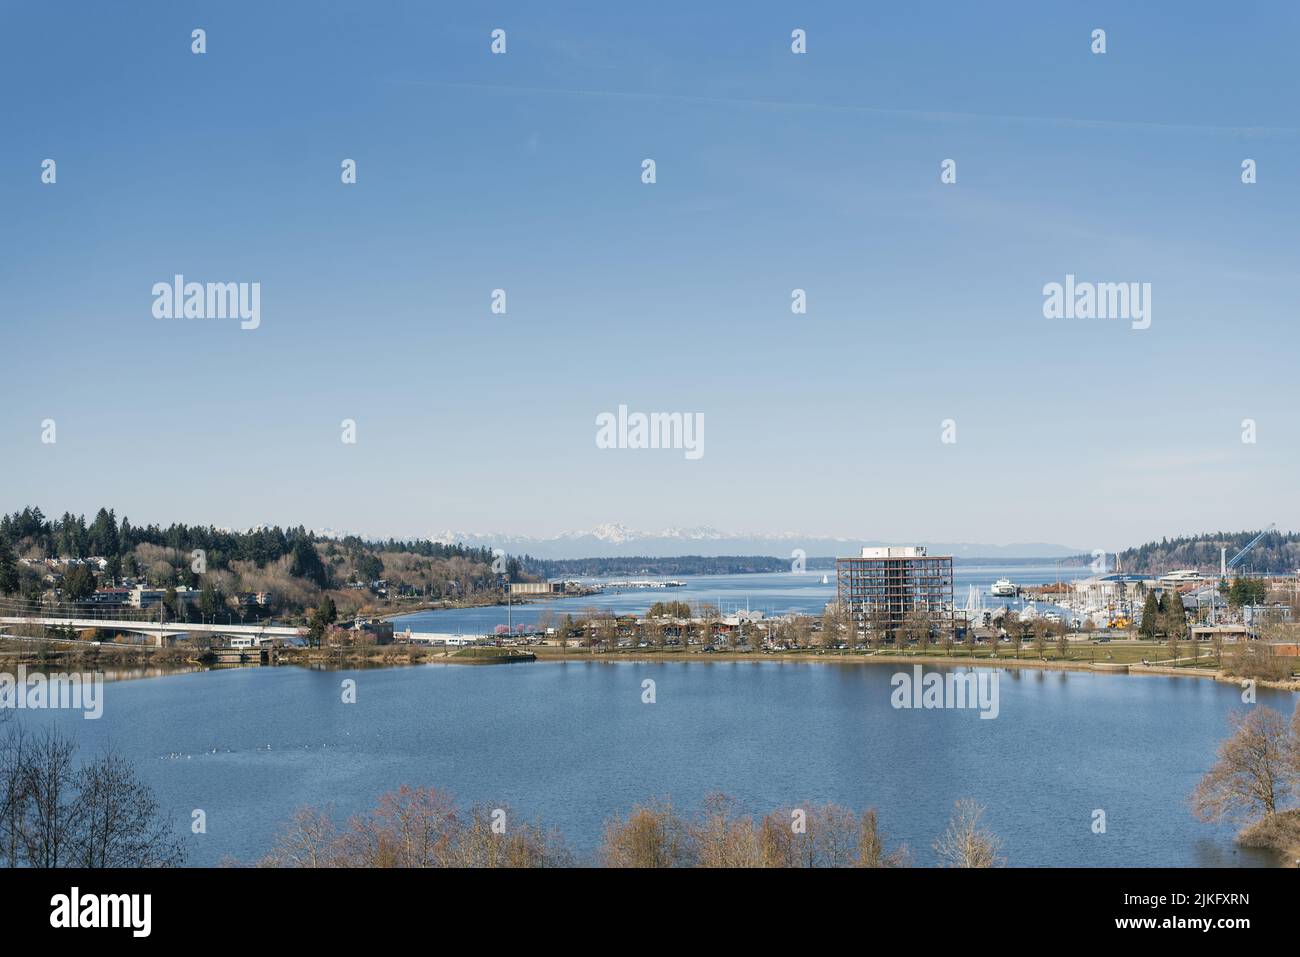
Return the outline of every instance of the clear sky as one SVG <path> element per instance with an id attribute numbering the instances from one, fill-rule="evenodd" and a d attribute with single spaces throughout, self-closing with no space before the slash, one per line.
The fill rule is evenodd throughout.
<path id="1" fill-rule="evenodd" d="M 137 522 L 283 523 L 412 536 L 449 528 L 543 534 L 605 522 L 859 536 L 875 540 L 1039 541 L 1112 548 L 1167 534 L 1277 525 L 1294 529 L 1300 433 L 1295 416 L 1300 115 L 1295 55 L 1300 16 L 1294 3 L 744 3 L 245 3 L 5 4 L 0 9 L 0 316 L 0 507 L 87 511 L 108 504 Z M 261 283 L 261 325 L 153 318 L 151 286 L 179 272 L 189 280 Z M 1151 282 L 1152 324 L 1043 317 L 1043 285 L 1069 275 L 1098 282 Z M 703 413 L 706 453 L 596 448 L 596 415 L 618 408 Z M 791 314 L 791 289 L 807 289 L 808 314 Z M 507 315 L 488 311 L 493 288 L 507 290 Z M 807 54 L 790 53 L 791 29 L 807 30 Z M 940 162 L 957 160 L 957 184 L 940 183 Z M 344 158 L 357 160 L 358 183 L 339 182 Z M 490 53 L 492 29 L 506 29 L 507 53 Z M 207 30 L 207 53 L 191 53 L 191 30 Z M 1106 54 L 1090 53 L 1092 29 L 1106 29 Z M 1242 159 L 1257 161 L 1258 183 L 1241 183 Z M 41 184 L 43 159 L 57 160 L 57 183 Z M 642 159 L 656 160 L 657 183 L 641 183 Z M 341 442 L 341 420 L 356 420 L 356 444 Z M 941 442 L 942 420 L 956 420 L 956 444 Z M 1256 420 L 1257 442 L 1241 442 L 1245 418 Z M 56 443 L 41 442 L 44 419 L 56 422 Z"/>

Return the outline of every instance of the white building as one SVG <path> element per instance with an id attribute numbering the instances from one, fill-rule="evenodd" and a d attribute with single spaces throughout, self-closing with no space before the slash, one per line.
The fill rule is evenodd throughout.
<path id="1" fill-rule="evenodd" d="M 1158 582 L 1162 588 L 1176 588 L 1181 585 L 1201 583 L 1205 577 L 1198 571 L 1194 569 L 1181 569 L 1166 574 L 1159 577 Z"/>
<path id="2" fill-rule="evenodd" d="M 415 632 L 408 630 L 401 632 L 394 632 L 394 638 L 416 644 L 439 645 L 450 647 L 460 647 L 472 645 L 488 636 L 430 632 Z"/>

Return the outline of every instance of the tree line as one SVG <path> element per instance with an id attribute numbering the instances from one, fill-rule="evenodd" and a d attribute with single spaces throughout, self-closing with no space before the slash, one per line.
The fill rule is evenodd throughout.
<path id="1" fill-rule="evenodd" d="M 1127 573 L 1160 574 L 1183 568 L 1194 568 L 1215 575 L 1220 569 L 1221 549 L 1225 548 L 1230 559 L 1259 533 L 1247 531 L 1228 533 L 1222 531 L 1191 536 L 1165 538 L 1122 551 L 1117 555 L 1121 566 Z M 1270 573 L 1288 573 L 1300 566 L 1300 533 L 1274 531 L 1265 534 L 1243 561 L 1247 567 Z"/>
<path id="2" fill-rule="evenodd" d="M 589 861 L 580 861 L 559 832 L 532 821 L 517 821 L 509 806 L 479 803 L 464 809 L 450 793 L 437 787 L 403 787 L 383 795 L 375 808 L 338 824 L 324 808 L 301 808 L 277 834 L 271 851 L 255 864 L 265 867 L 564 867 L 588 863 L 610 868 L 708 868 L 912 867 L 913 857 L 906 846 L 889 847 L 874 810 L 858 813 L 832 802 L 782 808 L 757 818 L 742 811 L 733 797 L 718 793 L 708 796 L 696 815 L 683 815 L 668 801 L 651 801 L 605 821 L 601 842 Z M 935 856 L 940 866 L 980 868 L 1005 864 L 1001 840 L 983 824 L 983 807 L 965 799 L 956 803 L 946 830 L 933 841 Z"/>
<path id="3" fill-rule="evenodd" d="M 322 538 L 302 526 L 283 528 L 277 526 L 238 531 L 187 525 L 136 525 L 103 507 L 92 520 L 66 512 L 58 519 L 47 518 L 37 506 L 0 516 L 0 595 L 17 597 L 31 604 L 43 603 L 49 590 L 44 566 L 21 564 L 19 558 L 105 559 L 103 571 L 81 563 L 60 567 L 59 600 L 82 603 L 99 588 L 124 582 L 143 582 L 166 591 L 162 606 L 170 618 L 209 621 L 302 612 L 317 605 L 323 591 L 360 588 L 343 595 L 352 611 L 380 596 L 422 597 L 429 600 L 464 599 L 501 589 L 502 581 L 520 576 L 518 559 L 508 558 L 499 574 L 491 550 L 424 540 L 366 540 L 359 537 Z M 270 594 L 272 604 L 239 605 L 239 592 Z M 176 588 L 200 590 L 197 602 L 178 601 Z"/>
<path id="4" fill-rule="evenodd" d="M 1174 640 L 1182 639 L 1187 633 L 1186 609 L 1181 594 L 1175 590 L 1169 589 L 1158 596 L 1154 590 L 1147 592 L 1138 633 L 1149 640 L 1161 635 Z"/>
<path id="5" fill-rule="evenodd" d="M 84 516 L 65 512 L 59 520 L 48 519 L 38 507 L 28 507 L 0 517 L 0 538 L 14 548 L 39 550 L 44 556 L 74 558 L 102 557 L 110 561 L 109 574 L 121 574 L 121 564 L 114 568 L 113 560 L 123 561 L 138 545 L 147 544 L 185 553 L 201 548 L 208 567 L 227 569 L 232 561 L 252 561 L 258 568 L 292 553 L 298 562 L 306 559 L 305 545 L 336 540 L 339 549 L 356 555 L 386 552 L 404 552 L 428 558 L 464 558 L 489 564 L 493 557 L 490 549 L 420 540 L 366 540 L 354 535 L 337 540 L 323 539 L 301 525 L 283 529 L 277 526 L 235 531 L 206 526 L 174 523 L 164 528 L 156 524 L 134 526 L 126 516 L 119 523 L 113 509 L 100 508 L 89 524 Z M 323 571 L 308 560 L 301 573 L 307 578 L 324 578 Z"/>

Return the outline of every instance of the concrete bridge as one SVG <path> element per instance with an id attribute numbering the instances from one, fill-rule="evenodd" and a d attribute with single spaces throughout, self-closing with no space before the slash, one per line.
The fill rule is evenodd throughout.
<path id="1" fill-rule="evenodd" d="M 37 624 L 47 626 L 71 627 L 78 630 L 91 629 L 103 629 L 127 632 L 153 638 L 155 646 L 162 647 L 169 640 L 182 635 L 197 633 L 207 633 L 220 636 L 250 636 L 261 639 L 277 637 L 296 638 L 305 634 L 305 629 L 288 626 L 274 626 L 259 624 L 243 625 L 176 622 L 163 623 L 134 620 L 121 620 L 98 618 L 55 617 L 41 616 L 0 616 L 0 625 Z"/>

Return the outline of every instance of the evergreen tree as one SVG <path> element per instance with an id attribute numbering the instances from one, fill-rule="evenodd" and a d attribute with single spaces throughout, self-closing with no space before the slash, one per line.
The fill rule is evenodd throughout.
<path id="1" fill-rule="evenodd" d="M 1149 591 L 1146 596 L 1142 614 L 1142 619 L 1140 627 L 1140 634 L 1146 638 L 1154 638 L 1156 633 L 1159 615 L 1160 614 L 1158 598 L 1154 591 Z"/>
<path id="2" fill-rule="evenodd" d="M 1170 637 L 1172 641 L 1182 637 L 1186 629 L 1185 607 L 1180 593 L 1176 590 L 1171 590 L 1166 598 L 1164 615 L 1166 632 Z"/>
<path id="3" fill-rule="evenodd" d="M 297 540 L 294 547 L 290 573 L 296 577 L 300 577 L 312 582 L 322 589 L 329 586 L 329 573 L 320 558 L 312 541 L 304 536 Z"/>
<path id="4" fill-rule="evenodd" d="M 365 582 L 375 581 L 382 577 L 384 567 L 382 562 L 377 556 L 367 553 L 360 553 L 355 560 L 355 567 L 358 580 Z"/>
<path id="5" fill-rule="evenodd" d="M 223 595 L 209 582 L 204 582 L 200 595 L 199 602 L 202 615 L 205 620 L 214 622 L 218 613 L 224 606 Z"/>
<path id="6" fill-rule="evenodd" d="M 117 555 L 119 551 L 119 538 L 116 520 L 113 511 L 100 508 L 88 532 L 88 547 L 91 555 L 104 557 Z"/>
<path id="7" fill-rule="evenodd" d="M 329 625 L 333 624 L 337 618 L 337 611 L 334 603 L 330 595 L 324 595 L 311 620 L 308 635 L 308 643 L 319 647 L 323 636 Z"/>
<path id="8" fill-rule="evenodd" d="M 179 602 L 177 591 L 174 585 L 169 585 L 165 591 L 162 603 L 167 611 L 172 617 L 174 621 L 179 618 L 178 610 Z"/>
<path id="9" fill-rule="evenodd" d="M 65 597 L 75 602 L 84 600 L 95 591 L 95 577 L 86 565 L 78 565 L 71 568 L 64 576 L 62 587 Z"/>
<path id="10" fill-rule="evenodd" d="M 16 554 L 7 538 L 0 536 L 0 594 L 11 594 L 19 590 L 20 583 Z"/>

